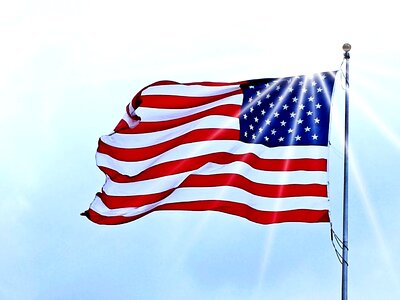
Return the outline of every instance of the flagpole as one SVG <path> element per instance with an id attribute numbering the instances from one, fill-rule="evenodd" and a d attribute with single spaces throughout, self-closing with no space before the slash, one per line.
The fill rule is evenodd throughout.
<path id="1" fill-rule="evenodd" d="M 350 56 L 349 52 L 352 46 L 346 42 L 343 46 L 344 54 L 344 58 L 346 61 L 345 88 L 345 132 L 344 155 L 344 177 L 343 200 L 343 236 L 342 243 L 343 241 L 342 258 L 342 300 L 347 300 L 348 292 L 347 294 L 348 288 L 348 154 L 349 146 L 348 142 L 349 130 L 349 69 L 349 62 Z"/>

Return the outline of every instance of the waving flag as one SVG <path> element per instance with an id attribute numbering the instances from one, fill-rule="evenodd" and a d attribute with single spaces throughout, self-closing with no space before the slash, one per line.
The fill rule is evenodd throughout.
<path id="1" fill-rule="evenodd" d="M 261 224 L 288 222 L 328 222 L 327 164 L 330 103 L 336 71 L 305 76 L 254 80 L 234 83 L 201 82 L 184 84 L 168 81 L 157 82 L 141 90 L 128 105 L 124 116 L 112 133 L 100 138 L 96 158 L 97 165 L 106 174 L 106 182 L 84 215 L 94 222 L 101 224 L 120 224 L 137 219 L 151 212 L 160 210 L 217 211 L 239 216 Z"/>

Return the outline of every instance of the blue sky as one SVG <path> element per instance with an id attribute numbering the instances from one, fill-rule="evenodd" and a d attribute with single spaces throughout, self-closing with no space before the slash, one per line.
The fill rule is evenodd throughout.
<path id="1" fill-rule="evenodd" d="M 40 1 L 14 1 L 1 5 L 0 14 L 0 105 L 0 126 L 2 134 L 0 168 L 0 299 L 339 299 L 341 268 L 330 242 L 329 224 L 286 224 L 262 226 L 234 216 L 211 212 L 157 212 L 123 226 L 98 226 L 79 216 L 87 207 L 104 182 L 104 176 L 96 167 L 94 157 L 99 136 L 110 132 L 121 118 L 127 103 L 144 86 L 158 80 L 167 79 L 183 82 L 200 81 L 234 81 L 257 78 L 297 75 L 339 69 L 343 58 L 342 43 L 352 43 L 350 66 L 351 131 L 349 253 L 349 296 L 353 299 L 400 299 L 400 220 L 399 150 L 398 85 L 400 78 L 400 45 L 396 31 L 400 24 L 393 1 L 337 1 L 327 4 L 317 1 L 204 1 L 200 2 L 176 1 Z M 344 92 L 338 83 L 334 97 L 330 170 L 331 217 L 337 233 L 341 235 L 343 131 L 343 111 Z"/>

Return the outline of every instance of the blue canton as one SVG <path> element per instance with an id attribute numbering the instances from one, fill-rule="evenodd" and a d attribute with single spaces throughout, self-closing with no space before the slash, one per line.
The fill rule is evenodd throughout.
<path id="1" fill-rule="evenodd" d="M 336 72 L 331 73 L 327 72 L 310 76 L 303 76 L 269 79 L 253 80 L 241 85 L 244 97 L 240 117 L 240 140 L 248 143 L 258 143 L 270 147 L 297 145 L 315 145 L 328 146 L 328 141 L 330 114 L 330 103 Z"/>

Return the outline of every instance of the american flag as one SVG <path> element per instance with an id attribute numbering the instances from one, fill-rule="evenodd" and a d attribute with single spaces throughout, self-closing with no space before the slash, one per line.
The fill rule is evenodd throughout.
<path id="1" fill-rule="evenodd" d="M 128 105 L 124 116 L 112 133 L 100 138 L 96 158 L 97 165 L 106 175 L 105 184 L 84 215 L 97 224 L 120 224 L 135 220 L 151 212 L 160 210 L 217 211 L 239 216 L 261 224 L 288 222 L 329 222 L 328 207 L 327 168 L 330 104 L 336 72 L 324 72 L 315 75 L 253 80 L 233 83 L 201 82 L 184 84 L 168 81 L 156 82 L 141 90 Z"/>

